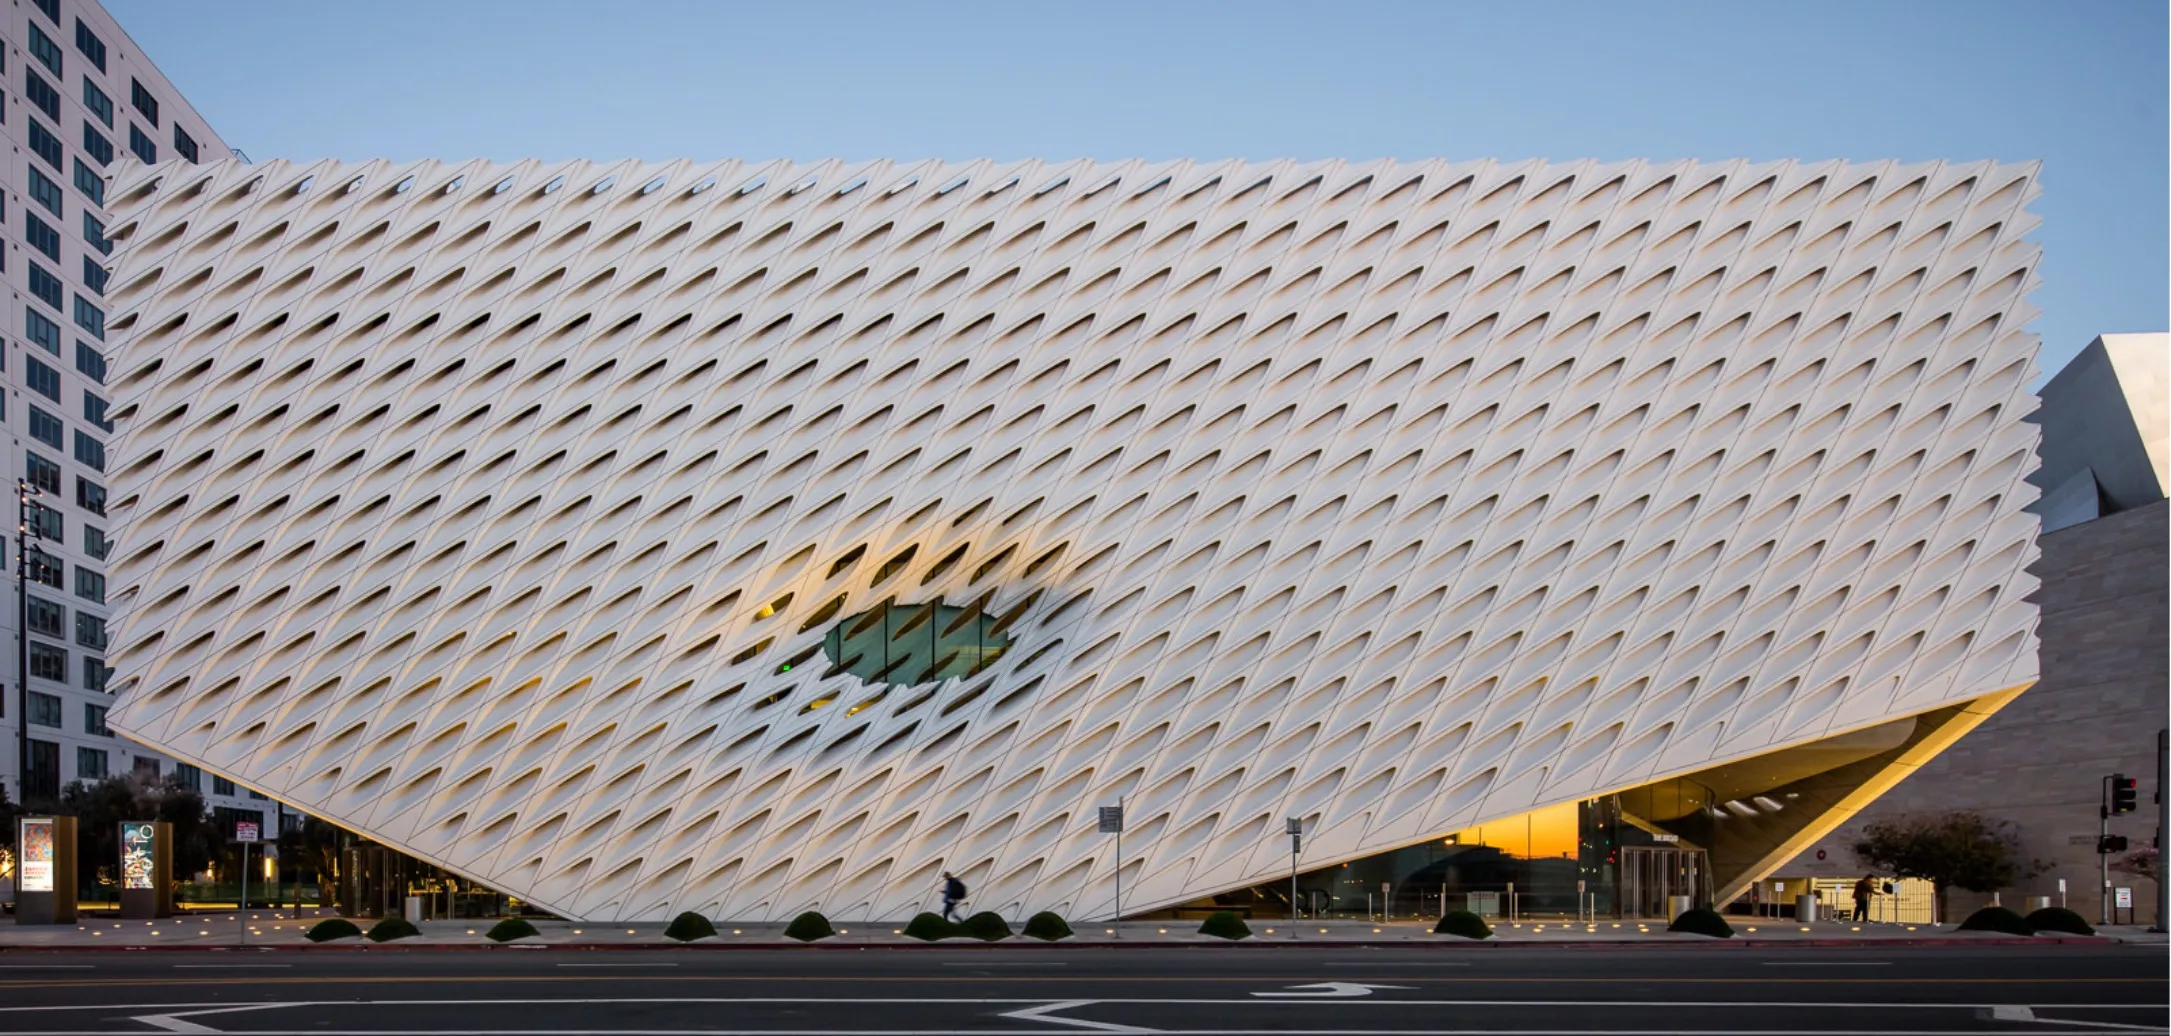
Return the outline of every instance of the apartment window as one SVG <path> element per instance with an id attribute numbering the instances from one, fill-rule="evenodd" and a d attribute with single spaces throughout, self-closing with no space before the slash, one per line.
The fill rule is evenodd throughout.
<path id="1" fill-rule="evenodd" d="M 114 149 L 110 140 L 96 130 L 90 122 L 86 121 L 82 123 L 82 148 L 101 165 L 109 164 L 114 156 Z"/>
<path id="2" fill-rule="evenodd" d="M 159 125 L 160 119 L 158 99 L 139 81 L 131 78 L 131 102 L 133 107 L 140 112 L 155 126 Z"/>
<path id="3" fill-rule="evenodd" d="M 55 76 L 63 75 L 61 50 L 57 43 L 34 24 L 28 25 L 29 50 L 36 59 L 48 67 Z"/>
<path id="4" fill-rule="evenodd" d="M 27 556 L 26 574 L 34 581 L 55 589 L 64 589 L 64 564 L 62 559 L 35 546 L 27 546 L 25 552 Z"/>
<path id="5" fill-rule="evenodd" d="M 77 461 L 97 471 L 104 472 L 106 463 L 106 455 L 104 443 L 78 430 L 73 433 L 73 455 Z"/>
<path id="6" fill-rule="evenodd" d="M 106 376 L 107 364 L 103 355 L 79 340 L 76 344 L 75 366 L 77 370 L 97 383 L 103 384 Z"/>
<path id="7" fill-rule="evenodd" d="M 32 796 L 50 797 L 59 795 L 60 789 L 60 746 L 53 742 L 32 739 L 28 741 L 29 755 L 29 772 L 21 781 L 25 799 Z"/>
<path id="8" fill-rule="evenodd" d="M 101 529 L 85 525 L 83 529 L 83 550 L 89 556 L 101 561 L 105 560 L 110 553 L 111 543 Z"/>
<path id="9" fill-rule="evenodd" d="M 56 135 L 47 129 L 35 119 L 30 119 L 29 124 L 28 138 L 32 150 L 57 172 L 65 170 L 63 162 L 64 150 Z"/>
<path id="10" fill-rule="evenodd" d="M 58 0 L 32 0 L 35 6 L 57 27 L 60 21 L 59 5 Z"/>
<path id="11" fill-rule="evenodd" d="M 26 98 L 56 122 L 60 121 L 60 96 L 54 86 L 26 65 L 24 71 L 24 91 Z"/>
<path id="12" fill-rule="evenodd" d="M 57 403 L 59 402 L 59 376 L 57 370 L 47 366 L 34 358 L 25 358 L 25 372 L 26 382 L 31 389 Z"/>
<path id="13" fill-rule="evenodd" d="M 54 321 L 30 307 L 25 307 L 25 336 L 55 356 L 59 356 L 59 327 Z"/>
<path id="14" fill-rule="evenodd" d="M 108 776 L 108 754 L 105 750 L 82 746 L 76 748 L 77 764 L 77 776 L 79 780 L 88 781 L 102 780 Z"/>
<path id="15" fill-rule="evenodd" d="M 113 736 L 107 723 L 108 707 L 86 703 L 84 707 L 84 725 L 86 734 L 96 736 Z"/>
<path id="16" fill-rule="evenodd" d="M 82 674 L 83 672 L 82 685 L 84 689 L 99 692 L 107 691 L 112 669 L 98 659 L 86 656 L 83 660 Z"/>
<path id="17" fill-rule="evenodd" d="M 61 308 L 62 285 L 58 279 L 34 262 L 29 264 L 29 286 L 33 295 L 57 310 Z"/>
<path id="18" fill-rule="evenodd" d="M 77 645 L 95 650 L 104 651 L 107 642 L 106 620 L 97 616 L 78 611 L 76 615 L 75 628 L 75 641 Z"/>
<path id="19" fill-rule="evenodd" d="M 198 143 L 177 123 L 173 129 L 173 144 L 176 151 L 192 163 L 200 161 Z"/>
<path id="20" fill-rule="evenodd" d="M 104 206 L 105 186 L 101 176 L 78 157 L 73 162 L 73 177 L 76 188 L 95 205 Z"/>
<path id="21" fill-rule="evenodd" d="M 196 766 L 183 763 L 176 763 L 174 771 L 174 781 L 178 786 L 195 791 L 201 791 L 202 781 L 202 771 Z"/>
<path id="22" fill-rule="evenodd" d="M 107 401 L 86 390 L 83 394 L 83 416 L 86 421 L 108 432 L 113 431 L 113 423 L 107 418 L 108 405 Z"/>
<path id="23" fill-rule="evenodd" d="M 104 223 L 85 210 L 82 215 L 82 232 L 84 240 L 103 254 L 111 255 L 113 245 L 105 236 Z"/>
<path id="24" fill-rule="evenodd" d="M 33 199 L 53 213 L 56 218 L 64 216 L 64 205 L 62 191 L 57 183 L 33 167 L 27 170 L 27 177 L 29 192 Z"/>
<path id="25" fill-rule="evenodd" d="M 85 286 L 99 295 L 104 295 L 111 273 L 86 255 L 82 259 L 82 270 Z"/>
<path id="26" fill-rule="evenodd" d="M 106 491 L 104 487 L 77 476 L 76 481 L 76 501 L 78 506 L 101 516 L 105 515 L 106 499 Z M 102 590 L 100 594 L 92 599 L 103 601 Z"/>
<path id="27" fill-rule="evenodd" d="M 33 641 L 29 646 L 29 653 L 32 676 L 64 683 L 68 680 L 68 652 L 64 649 Z M 59 701 L 57 697 L 52 699 L 51 721 L 42 721 L 35 718 L 39 712 L 34 703 L 31 710 L 33 721 L 50 726 L 60 726 Z"/>
<path id="28" fill-rule="evenodd" d="M 106 48 L 104 42 L 97 37 L 79 17 L 75 24 L 75 46 L 96 67 L 102 72 L 106 70 Z M 58 74 L 59 70 L 56 64 L 54 71 Z"/>
<path id="29" fill-rule="evenodd" d="M 101 574 L 80 566 L 75 569 L 75 585 L 74 592 L 77 596 L 96 603 L 105 603 L 105 577 Z"/>
<path id="30" fill-rule="evenodd" d="M 232 796 L 236 794 L 236 788 L 232 780 L 214 774 L 212 784 L 212 795 Z"/>
<path id="31" fill-rule="evenodd" d="M 36 595 L 31 595 L 27 597 L 29 628 L 34 632 L 59 639 L 65 637 L 67 610 L 65 606 Z"/>
<path id="32" fill-rule="evenodd" d="M 53 261 L 58 262 L 60 257 L 60 238 L 57 230 L 37 217 L 26 212 L 24 216 L 24 236 L 27 243 Z"/>
<path id="33" fill-rule="evenodd" d="M 77 326 L 102 342 L 105 335 L 104 311 L 80 295 L 74 295 L 73 300 L 73 317 Z"/>
<path id="34" fill-rule="evenodd" d="M 129 149 L 140 159 L 149 165 L 157 162 L 157 148 L 155 142 L 137 126 L 130 124 Z"/>
<path id="35" fill-rule="evenodd" d="M 95 82 L 86 75 L 82 77 L 82 98 L 86 108 L 99 117 L 108 128 L 112 127 L 114 120 L 114 114 L 112 101 Z"/>
<path id="36" fill-rule="evenodd" d="M 59 544 L 65 543 L 64 519 L 60 511 L 33 500 L 28 503 L 27 513 L 28 523 L 32 530 L 44 541 Z"/>
<path id="37" fill-rule="evenodd" d="M 261 801 L 268 800 L 268 795 L 254 789 L 249 789 L 247 793 L 248 797 L 252 800 L 259 800 Z"/>
<path id="38" fill-rule="evenodd" d="M 26 478 L 32 485 L 51 493 L 58 493 L 61 485 L 61 472 L 58 465 L 33 452 L 26 451 Z"/>
<path id="39" fill-rule="evenodd" d="M 29 430 L 32 438 L 49 446 L 61 448 L 65 441 L 65 430 L 62 421 L 55 416 L 34 405 L 29 406 Z"/>

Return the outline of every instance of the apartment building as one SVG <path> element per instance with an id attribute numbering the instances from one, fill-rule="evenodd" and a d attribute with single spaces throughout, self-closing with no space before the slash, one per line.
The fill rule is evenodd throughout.
<path id="1" fill-rule="evenodd" d="M 0 665 L 6 700 L 0 707 L 0 777 L 11 800 L 53 793 L 67 784 L 129 770 L 179 776 L 225 814 L 270 811 L 268 799 L 124 740 L 108 729 L 106 564 L 113 532 L 106 518 L 108 318 L 107 291 L 113 245 L 106 239 L 108 171 L 130 160 L 216 162 L 237 157 L 104 8 L 91 0 L 16 0 L 0 10 L 1 135 L 7 141 L 5 187 L 0 192 L 0 281 L 5 283 L 4 413 L 9 481 L 23 480 L 39 492 L 29 503 L 26 548 L 6 550 L 10 595 L 22 563 L 31 577 L 26 608 L 0 607 L 7 657 Z"/>

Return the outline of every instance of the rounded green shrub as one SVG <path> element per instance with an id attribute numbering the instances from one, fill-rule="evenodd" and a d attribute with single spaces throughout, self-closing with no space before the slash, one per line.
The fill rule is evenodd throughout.
<path id="1" fill-rule="evenodd" d="M 932 942 L 958 934 L 953 924 L 941 916 L 931 912 L 920 912 L 903 928 L 903 935 L 923 941 Z"/>
<path id="2" fill-rule="evenodd" d="M 1011 937 L 1014 933 L 1005 920 L 997 913 L 990 911 L 982 911 L 968 917 L 956 927 L 958 933 L 989 942 L 999 941 Z"/>
<path id="3" fill-rule="evenodd" d="M 1230 911 L 1217 911 L 1207 917 L 1198 930 L 1201 934 L 1234 941 L 1250 937 L 1252 933 L 1246 923 L 1236 914 Z"/>
<path id="4" fill-rule="evenodd" d="M 2028 920 L 2009 909 L 2001 906 L 1990 906 L 1978 910 L 1959 925 L 1959 929 L 1965 931 L 1986 931 L 2025 936 L 2035 934 L 2035 929 Z"/>
<path id="5" fill-rule="evenodd" d="M 713 924 L 700 914 L 689 911 L 676 916 L 663 933 L 666 937 L 679 942 L 690 942 L 697 939 L 715 936 L 717 931 Z"/>
<path id="6" fill-rule="evenodd" d="M 1457 910 L 1444 915 L 1437 924 L 1434 930 L 1435 934 L 1444 934 L 1479 940 L 1488 938 L 1493 934 L 1492 930 L 1481 917 L 1467 910 Z"/>
<path id="7" fill-rule="evenodd" d="M 414 924 L 400 917 L 388 917 L 375 924 L 366 934 L 371 941 L 380 943 L 419 936 L 421 932 Z"/>
<path id="8" fill-rule="evenodd" d="M 824 915 L 814 911 L 809 911 L 799 915 L 788 925 L 783 934 L 788 938 L 802 942 L 811 942 L 834 936 L 836 932 Z"/>
<path id="9" fill-rule="evenodd" d="M 486 938 L 494 942 L 504 943 L 518 939 L 538 936 L 539 932 L 532 924 L 523 918 L 514 917 L 500 920 L 485 934 Z"/>
<path id="10" fill-rule="evenodd" d="M 2082 935 L 2095 935 L 2095 930 L 2079 914 L 2062 907 L 2048 907 L 2034 911 L 2025 917 L 2025 923 L 2037 932 L 2051 932 Z"/>
<path id="11" fill-rule="evenodd" d="M 1051 942 L 1070 937 L 1074 934 L 1067 922 L 1057 914 L 1049 911 L 1044 911 L 1031 916 L 1024 925 L 1023 934 L 1031 938 Z"/>
<path id="12" fill-rule="evenodd" d="M 313 942 L 324 942 L 362 936 L 362 930 L 350 920 L 340 917 L 333 917 L 319 922 L 305 933 L 305 938 Z"/>
<path id="13" fill-rule="evenodd" d="M 1730 938 L 1734 936 L 1734 931 L 1721 915 L 1711 909 L 1699 907 L 1684 911 L 1666 928 L 1670 932 L 1681 932 L 1719 938 Z"/>

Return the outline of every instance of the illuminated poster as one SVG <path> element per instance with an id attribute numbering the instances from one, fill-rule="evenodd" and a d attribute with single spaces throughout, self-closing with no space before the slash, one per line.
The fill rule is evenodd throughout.
<path id="1" fill-rule="evenodd" d="M 154 875 L 155 825 L 149 822 L 125 822 L 121 825 L 122 847 L 122 888 L 126 890 L 147 890 L 155 888 Z"/>
<path id="2" fill-rule="evenodd" d="M 52 819 L 26 819 L 20 820 L 23 857 L 20 867 L 21 877 L 20 890 L 30 892 L 54 892 L 55 845 Z"/>

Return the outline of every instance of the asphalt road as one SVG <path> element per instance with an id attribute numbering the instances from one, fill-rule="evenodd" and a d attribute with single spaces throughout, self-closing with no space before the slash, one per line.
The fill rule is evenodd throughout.
<path id="1" fill-rule="evenodd" d="M 169 1034 L 660 1036 L 788 1033 L 819 1036 L 1312 1033 L 1393 1036 L 1424 1033 L 1579 1034 L 1645 1032 L 1792 1034 L 1857 1033 L 2164 1033 L 2171 995 L 2165 947 L 2103 946 L 1757 950 L 1721 946 L 1623 949 L 1042 949 L 567 952 L 546 950 L 457 951 L 8 953 L 0 956 L 0 1034 Z"/>

